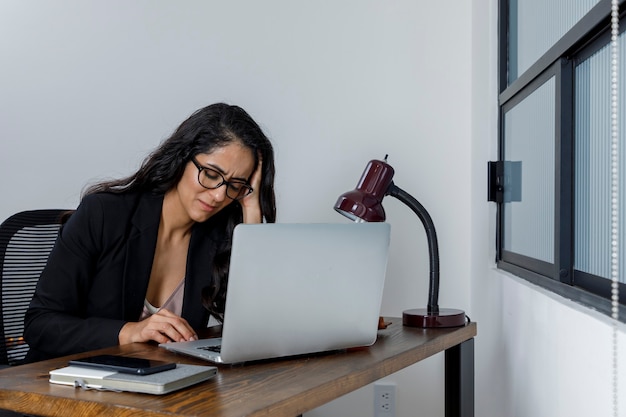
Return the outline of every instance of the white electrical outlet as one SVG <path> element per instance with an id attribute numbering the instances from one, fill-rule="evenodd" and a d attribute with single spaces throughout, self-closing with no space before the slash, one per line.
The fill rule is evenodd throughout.
<path id="1" fill-rule="evenodd" d="M 384 382 L 374 383 L 374 417 L 395 417 L 396 410 L 395 403 L 395 392 L 396 386 L 394 383 Z"/>

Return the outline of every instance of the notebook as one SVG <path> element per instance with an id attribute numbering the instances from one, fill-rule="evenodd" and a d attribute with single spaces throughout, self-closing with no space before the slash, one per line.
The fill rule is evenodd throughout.
<path id="1" fill-rule="evenodd" d="M 234 230 L 222 337 L 188 342 L 175 342 L 158 345 L 166 349 L 218 363 L 229 364 L 307 354 L 371 345 L 376 340 L 390 240 L 390 225 L 386 223 L 274 223 L 270 224 L 239 224 Z"/>
<path id="2" fill-rule="evenodd" d="M 213 366 L 206 366 L 178 364 L 176 368 L 148 375 L 141 375 L 121 373 L 114 371 L 83 367 L 72 365 L 62 368 L 49 371 L 49 383 L 67 385 L 89 389 L 136 392 L 159 395 L 166 394 L 210 379 L 217 374 L 217 368 Z"/>

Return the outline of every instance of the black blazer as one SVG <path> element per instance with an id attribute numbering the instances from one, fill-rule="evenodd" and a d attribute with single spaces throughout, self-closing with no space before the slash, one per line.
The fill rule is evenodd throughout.
<path id="1" fill-rule="evenodd" d="M 57 241 L 39 281 L 32 301 L 25 317 L 25 339 L 30 348 L 26 361 L 35 361 L 117 345 L 119 331 L 126 322 L 137 321 L 143 308 L 154 255 L 164 195 L 99 193 L 85 197 L 76 211 L 62 228 Z M 196 331 L 207 326 L 209 315 L 201 301 L 202 288 L 209 285 L 212 263 L 222 227 L 214 227 L 218 219 L 212 218 L 207 222 L 194 225 L 188 252 L 182 315 Z"/>

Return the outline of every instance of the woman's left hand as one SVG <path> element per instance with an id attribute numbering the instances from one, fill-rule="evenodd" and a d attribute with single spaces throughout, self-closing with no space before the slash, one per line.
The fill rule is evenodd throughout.
<path id="1" fill-rule="evenodd" d="M 262 216 L 260 204 L 260 191 L 262 175 L 262 158 L 259 153 L 259 162 L 257 167 L 251 178 L 251 187 L 253 188 L 253 192 L 243 198 L 240 202 L 243 212 L 243 219 L 244 223 L 262 223 Z"/>

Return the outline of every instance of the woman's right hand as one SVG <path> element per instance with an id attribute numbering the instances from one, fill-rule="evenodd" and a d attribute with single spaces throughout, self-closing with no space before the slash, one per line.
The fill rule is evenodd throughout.
<path id="1" fill-rule="evenodd" d="M 129 343 L 154 341 L 158 343 L 177 342 L 197 340 L 198 336 L 185 319 L 176 315 L 165 309 L 161 309 L 156 313 L 149 317 L 139 322 L 128 322 L 121 329 L 118 337 L 120 345 Z"/>

